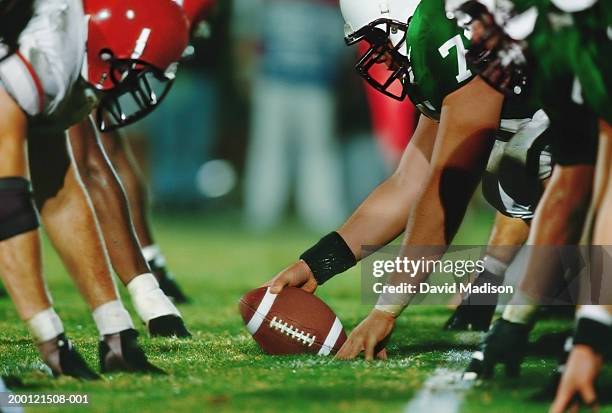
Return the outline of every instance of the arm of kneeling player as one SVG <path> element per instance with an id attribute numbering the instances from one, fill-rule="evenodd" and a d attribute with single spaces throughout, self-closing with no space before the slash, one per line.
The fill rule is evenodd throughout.
<path id="1" fill-rule="evenodd" d="M 404 231 L 408 216 L 415 203 L 428 175 L 429 164 L 438 127 L 437 123 L 421 114 L 417 127 L 409 144 L 405 150 L 401 160 L 395 172 L 372 192 L 338 230 L 340 234 L 349 246 L 358 260 L 362 258 L 361 245 L 385 245 L 394 239 Z"/>
<path id="2" fill-rule="evenodd" d="M 401 255 L 410 257 L 409 247 L 440 246 L 444 249 L 452 240 L 463 218 L 465 211 L 479 181 L 486 164 L 493 140 L 493 134 L 499 125 L 503 96 L 479 78 L 475 78 L 470 83 L 449 95 L 444 100 L 430 167 L 430 171 L 423 190 L 408 220 Z M 369 315 L 350 335 L 336 357 L 342 359 L 352 359 L 364 351 L 368 358 L 372 357 L 379 341 L 388 339 L 394 323 L 390 320 L 380 323 L 383 318 L 380 309 L 374 309 Z M 427 274 L 419 274 L 408 281 L 417 285 Z M 404 307 L 394 305 L 398 310 L 389 313 L 396 318 Z M 385 325 L 386 336 L 381 335 L 381 324 Z M 410 297 L 406 297 L 404 304 L 408 303 Z"/>
<path id="3" fill-rule="evenodd" d="M 441 116 L 432 157 L 430 173 L 425 184 L 425 188 L 416 204 L 407 224 L 403 245 L 424 246 L 447 246 L 452 240 L 460 225 L 469 202 L 480 180 L 488 159 L 493 142 L 493 136 L 499 125 L 504 96 L 489 86 L 477 76 L 466 85 L 446 97 L 443 102 Z"/>
<path id="4" fill-rule="evenodd" d="M 422 115 L 414 134 L 404 153 L 396 171 L 370 194 L 343 225 L 337 230 L 358 262 L 362 257 L 361 245 L 385 245 L 402 233 L 405 227 L 406 221 L 427 176 L 438 123 Z M 309 266 L 303 260 L 299 260 L 283 270 L 265 285 L 270 286 L 273 293 L 278 293 L 286 286 L 297 286 L 308 292 L 314 292 L 318 284 Z"/>

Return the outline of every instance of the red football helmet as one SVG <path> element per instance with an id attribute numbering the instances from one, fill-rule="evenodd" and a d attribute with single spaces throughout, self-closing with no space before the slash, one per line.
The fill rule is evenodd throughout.
<path id="1" fill-rule="evenodd" d="M 215 4 L 217 0 L 174 0 L 180 5 L 181 5 L 190 23 L 190 28 L 192 32 L 197 26 L 207 15 L 210 10 Z"/>
<path id="2" fill-rule="evenodd" d="M 98 110 L 98 123 L 101 130 L 106 131 L 127 125 L 147 115 L 158 105 L 168 92 L 174 78 L 177 64 L 189 42 L 189 23 L 180 7 L 170 0 L 84 0 L 85 11 L 89 19 L 88 27 L 86 80 L 102 94 Z"/>

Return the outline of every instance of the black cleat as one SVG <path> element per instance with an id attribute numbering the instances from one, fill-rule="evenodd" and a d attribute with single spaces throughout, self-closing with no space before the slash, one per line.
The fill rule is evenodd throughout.
<path id="1" fill-rule="evenodd" d="M 478 378 L 487 379 L 493 377 L 495 365 L 499 363 L 504 364 L 507 377 L 518 377 L 520 373 L 520 367 L 527 349 L 528 337 L 531 326 L 512 322 L 502 319 L 498 319 L 487 334 L 480 346 L 480 350 L 475 352 L 467 368 L 463 374 L 464 380 L 473 380 Z"/>
<path id="2" fill-rule="evenodd" d="M 558 366 L 553 373 L 547 380 L 544 386 L 537 392 L 530 397 L 532 401 L 545 402 L 551 402 L 555 399 L 557 392 L 563 373 L 563 369 Z"/>
<path id="3" fill-rule="evenodd" d="M 559 363 L 565 363 L 569 354 L 569 349 L 571 349 L 572 335 L 572 330 L 567 329 L 563 331 L 543 334 L 538 337 L 538 339 L 530 343 L 528 349 L 528 353 L 533 356 L 554 357 L 558 360 Z M 568 341 L 571 344 L 568 350 Z"/>
<path id="4" fill-rule="evenodd" d="M 166 337 L 189 338 L 191 337 L 191 333 L 187 329 L 182 318 L 175 315 L 166 315 L 151 319 L 148 323 L 148 329 L 151 337 Z"/>
<path id="5" fill-rule="evenodd" d="M 462 301 L 453 314 L 445 324 L 443 329 L 451 331 L 486 331 L 488 330 L 496 308 L 498 300 L 498 293 L 473 293 L 465 296 Z M 503 277 L 497 276 L 486 270 L 480 273 L 472 284 L 475 287 L 480 287 L 488 285 L 500 287 L 503 283 Z"/>
<path id="6" fill-rule="evenodd" d="M 103 373 L 120 372 L 135 372 L 164 374 L 165 372 L 149 362 L 144 352 L 137 342 L 138 332 L 133 329 L 128 329 L 116 334 L 107 335 L 100 341 L 99 346 L 100 368 Z"/>
<path id="7" fill-rule="evenodd" d="M 472 305 L 461 303 L 455 310 L 452 316 L 447 321 L 444 326 L 444 330 L 453 331 L 488 331 L 492 319 L 497 305 Z"/>
<path id="8" fill-rule="evenodd" d="M 45 363 L 51 370 L 55 377 L 62 375 L 74 377 L 83 380 L 96 380 L 100 378 L 87 364 L 68 339 L 63 333 L 53 339 L 37 345 Z"/>
<path id="9" fill-rule="evenodd" d="M 161 290 L 177 304 L 185 304 L 189 302 L 189 300 L 183 292 L 176 281 L 168 271 L 165 266 L 161 266 L 157 264 L 155 259 L 148 262 L 150 269 L 157 279 Z"/>

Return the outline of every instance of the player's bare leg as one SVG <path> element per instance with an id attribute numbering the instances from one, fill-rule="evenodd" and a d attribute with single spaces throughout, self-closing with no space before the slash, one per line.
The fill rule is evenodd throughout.
<path id="1" fill-rule="evenodd" d="M 529 334 L 536 315 L 539 301 L 565 281 L 558 278 L 561 263 L 555 246 L 577 245 L 580 238 L 587 213 L 593 184 L 594 168 L 592 164 L 578 164 L 569 166 L 557 165 L 538 207 L 530 231 L 528 243 L 531 247 L 528 256 L 526 269 L 518 288 L 510 302 L 505 308 L 501 318 L 496 321 L 481 345 L 481 351 L 475 352 L 463 378 L 492 377 L 495 365 L 499 362 L 505 364 L 507 375 L 517 376 L 525 353 Z"/>
<path id="2" fill-rule="evenodd" d="M 43 277 L 41 250 L 38 228 L 38 221 L 31 197 L 29 185 L 26 151 L 27 119 L 23 113 L 6 93 L 0 89 L 0 110 L 3 114 L 3 120 L 0 124 L 0 218 L 0 274 L 20 317 L 27 325 L 37 343 L 43 359 L 55 375 L 65 374 L 85 379 L 94 379 L 98 376 L 89 368 L 65 336 L 62 321 L 54 310 Z"/>
<path id="3" fill-rule="evenodd" d="M 104 152 L 94 125 L 88 118 L 71 128 L 68 132 L 74 163 L 91 198 L 109 254 L 112 265 L 122 282 L 127 286 L 139 316 L 147 326 L 152 336 L 169 336 L 190 337 L 189 333 L 185 327 L 179 312 L 166 295 L 161 291 L 144 258 L 134 231 L 126 197 L 120 182 Z"/>
<path id="4" fill-rule="evenodd" d="M 476 275 L 473 285 L 482 285 L 486 283 L 499 286 L 503 284 L 505 273 L 515 256 L 527 239 L 529 232 L 529 227 L 523 219 L 508 217 L 498 212 L 496 216 L 495 221 L 484 257 L 484 271 Z M 445 325 L 445 329 L 452 330 L 466 330 L 487 331 L 494 313 L 497 303 L 498 294 L 480 294 L 475 297 L 465 296 L 453 315 Z"/>
<path id="5" fill-rule="evenodd" d="M 70 148 L 79 174 L 92 200 L 107 245 L 110 258 L 116 272 L 125 285 L 129 284 L 137 275 L 149 272 L 149 268 L 141 252 L 141 248 L 133 228 L 132 221 L 123 189 L 99 144 L 93 124 L 87 119 L 68 130 Z M 97 204 L 102 207 L 96 209 Z"/>
<path id="6" fill-rule="evenodd" d="M 144 179 L 128 142 L 118 131 L 101 134 L 102 144 L 122 182 L 124 190 L 128 200 L 128 205 L 136 234 L 142 248 L 142 252 L 153 273 L 156 277 L 163 292 L 177 303 L 187 303 L 188 299 L 166 267 L 166 261 L 159 247 L 154 240 L 148 215 L 148 199 Z"/>
<path id="7" fill-rule="evenodd" d="M 600 125 L 600 155 L 598 159 L 597 172 L 597 176 L 602 178 L 601 186 L 603 190 L 601 201 L 594 228 L 593 241 L 593 245 L 612 245 L 612 125 L 601 120 Z"/>
<path id="8" fill-rule="evenodd" d="M 592 193 L 594 173 L 594 165 L 580 164 L 579 165 L 565 166 L 558 165 L 555 169 L 549 186 L 546 190 L 533 222 L 528 242 L 529 246 L 535 246 L 531 249 L 525 274 L 519 286 L 519 296 L 514 303 L 527 308 L 530 301 L 545 297 L 548 292 L 556 290 L 563 281 L 558 279 L 556 270 L 561 264 L 555 246 L 577 245 L 581 236 L 590 202 Z M 521 322 L 523 316 L 516 314 L 516 322 Z M 510 306 L 509 312 L 514 311 Z"/>
<path id="9" fill-rule="evenodd" d="M 103 372 L 117 371 L 159 371 L 148 362 L 144 353 L 137 343 L 137 333 L 134 329 L 130 315 L 125 309 L 119 298 L 111 274 L 109 262 L 91 203 L 70 161 L 67 146 L 67 136 L 61 132 L 47 136 L 41 136 L 31 139 L 29 147 L 31 172 L 36 193 L 35 198 L 44 224 L 49 237 L 62 259 L 82 295 L 90 308 L 100 335 L 100 365 Z"/>
<path id="10" fill-rule="evenodd" d="M 592 278 L 592 297 L 595 301 L 608 305 L 589 305 L 579 306 L 576 313 L 576 328 L 573 337 L 567 341 L 558 366 L 541 395 L 546 398 L 555 397 L 550 412 L 561 412 L 571 408 L 579 408 L 580 403 L 596 407 L 597 403 L 597 396 L 594 385 L 603 364 L 602 349 L 607 347 L 612 339 L 612 305 L 612 298 L 609 287 L 605 285 L 606 279 L 612 265 L 609 247 L 612 243 L 612 236 L 610 230 L 612 226 L 612 170 L 612 127 L 604 121 L 600 121 L 600 133 L 594 186 L 593 207 L 596 212 L 596 218 L 594 223 L 592 243 L 594 248 L 592 256 L 593 260 L 591 273 L 595 272 L 598 279 L 595 286 Z"/>

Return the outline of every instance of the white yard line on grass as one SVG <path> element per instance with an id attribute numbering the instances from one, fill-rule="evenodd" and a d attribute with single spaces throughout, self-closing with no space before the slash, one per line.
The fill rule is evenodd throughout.
<path id="1" fill-rule="evenodd" d="M 458 413 L 462 405 L 466 393 L 473 385 L 474 381 L 465 381 L 461 378 L 465 361 L 469 360 L 472 352 L 466 351 L 459 352 L 453 351 L 447 353 L 445 359 L 450 366 L 437 368 L 425 382 L 422 387 L 404 409 L 404 413 Z M 462 368 L 453 368 L 452 364 L 459 364 L 460 361 Z"/>

